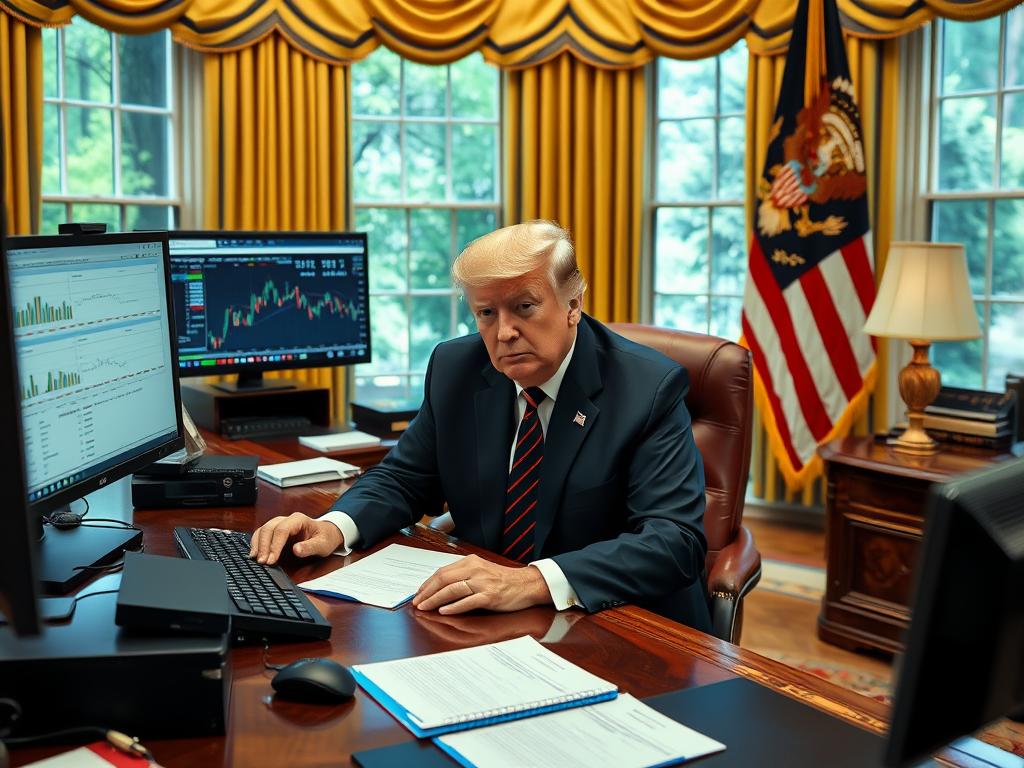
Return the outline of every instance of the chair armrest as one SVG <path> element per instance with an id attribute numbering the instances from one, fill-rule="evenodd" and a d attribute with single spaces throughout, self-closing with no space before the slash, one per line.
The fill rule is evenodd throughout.
<path id="1" fill-rule="evenodd" d="M 728 595 L 731 599 L 737 600 L 751 590 L 759 581 L 761 573 L 761 555 L 754 545 L 753 538 L 748 529 L 741 525 L 735 540 L 721 550 L 708 577 L 708 589 L 711 597 Z"/>

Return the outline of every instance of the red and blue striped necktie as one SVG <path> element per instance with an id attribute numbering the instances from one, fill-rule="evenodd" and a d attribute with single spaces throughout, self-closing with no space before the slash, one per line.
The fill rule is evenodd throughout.
<path id="1" fill-rule="evenodd" d="M 518 430 L 512 464 L 508 477 L 504 523 L 501 545 L 501 555 L 523 562 L 533 550 L 540 477 L 544 450 L 544 435 L 537 410 L 546 395 L 538 386 L 523 390 L 527 406 Z"/>

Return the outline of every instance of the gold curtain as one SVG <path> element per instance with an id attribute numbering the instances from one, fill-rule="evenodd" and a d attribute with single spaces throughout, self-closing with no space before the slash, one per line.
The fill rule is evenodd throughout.
<path id="1" fill-rule="evenodd" d="M 0 11 L 0 113 L 2 117 L 4 177 L 5 188 L 3 192 L 8 209 L 7 227 L 10 234 L 28 234 L 37 231 L 40 199 L 43 97 L 41 31 Z"/>
<path id="2" fill-rule="evenodd" d="M 237 51 L 251 46 L 276 33 L 309 56 L 331 63 L 347 63 L 364 57 L 382 43 L 410 60 L 436 64 L 451 62 L 479 49 L 487 60 L 506 69 L 530 67 L 554 60 L 568 51 L 579 60 L 604 69 L 634 69 L 659 56 L 693 59 L 717 55 L 742 37 L 752 52 L 762 55 L 783 53 L 788 43 L 798 0 L 401 0 L 346 0 L 337 3 L 320 0 L 0 0 L 0 8 L 34 25 L 63 25 L 77 12 L 112 31 L 138 33 L 169 27 L 178 42 L 208 52 Z M 868 40 L 903 35 L 938 17 L 972 21 L 997 15 L 1016 5 L 1019 0 L 838 0 L 841 22 L 847 34 Z"/>
<path id="3" fill-rule="evenodd" d="M 589 284 L 584 303 L 586 310 L 603 321 L 637 321 L 638 313 L 643 154 L 645 138 L 645 70 L 605 71 L 563 54 L 551 62 L 508 74 L 506 93 L 507 198 L 507 223 L 537 218 L 554 219 L 569 229 L 574 237 L 581 269 Z"/>
<path id="4" fill-rule="evenodd" d="M 899 78 L 899 49 L 897 40 L 870 40 L 847 37 L 845 41 L 851 76 L 860 113 L 868 168 L 868 192 L 876 281 L 884 269 L 884 257 L 892 238 L 895 189 L 897 110 Z M 747 151 L 745 157 L 747 240 L 751 235 L 756 205 L 756 184 L 764 164 L 768 138 L 784 70 L 785 55 L 760 55 L 752 53 L 749 58 L 746 113 L 747 121 Z M 810 462 L 815 479 L 799 491 L 785 487 L 774 453 L 765 433 L 761 415 L 755 414 L 755 436 L 752 457 L 753 495 L 772 501 L 783 500 L 809 504 L 822 497 L 820 459 Z M 866 434 L 870 428 L 886 429 L 886 387 L 877 386 L 873 396 L 873 419 L 864 411 L 854 425 L 854 434 Z M 877 353 L 877 382 L 888 381 L 889 368 L 885 345 L 880 343 Z"/>
<path id="5" fill-rule="evenodd" d="M 350 81 L 348 66 L 329 64 L 307 57 L 276 33 L 255 45 L 235 53 L 211 54 L 204 57 L 204 154 L 206 169 L 204 183 L 205 227 L 228 230 L 289 230 L 318 231 L 347 229 L 348 219 L 349 155 L 348 112 Z M 281 375 L 331 389 L 334 417 L 344 421 L 345 367 L 289 371 Z"/>

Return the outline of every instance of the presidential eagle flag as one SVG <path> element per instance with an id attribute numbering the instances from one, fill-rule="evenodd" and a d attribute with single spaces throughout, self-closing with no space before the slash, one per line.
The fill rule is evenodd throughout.
<path id="1" fill-rule="evenodd" d="M 875 297 L 868 214 L 866 164 L 859 113 L 855 100 L 835 0 L 799 0 L 763 171 L 757 183 L 757 198 L 742 315 L 742 343 L 751 350 L 755 371 L 755 396 L 787 486 L 796 490 L 815 477 L 820 464 L 816 451 L 820 444 L 846 433 L 864 410 L 875 380 L 875 345 L 862 329 Z"/>

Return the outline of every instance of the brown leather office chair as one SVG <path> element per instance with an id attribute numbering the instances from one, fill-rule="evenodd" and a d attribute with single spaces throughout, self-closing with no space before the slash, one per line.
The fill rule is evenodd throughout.
<path id="1" fill-rule="evenodd" d="M 742 598 L 756 586 L 761 576 L 761 558 L 750 533 L 741 523 L 751 455 L 753 373 L 749 351 L 737 344 L 712 336 L 640 324 L 611 323 L 609 328 L 634 341 L 656 349 L 685 367 L 689 373 L 690 389 L 685 401 L 692 418 L 692 433 L 704 462 L 706 490 L 705 530 L 708 541 L 707 567 L 709 592 L 714 635 L 734 643 L 739 643 L 742 622 Z"/>

